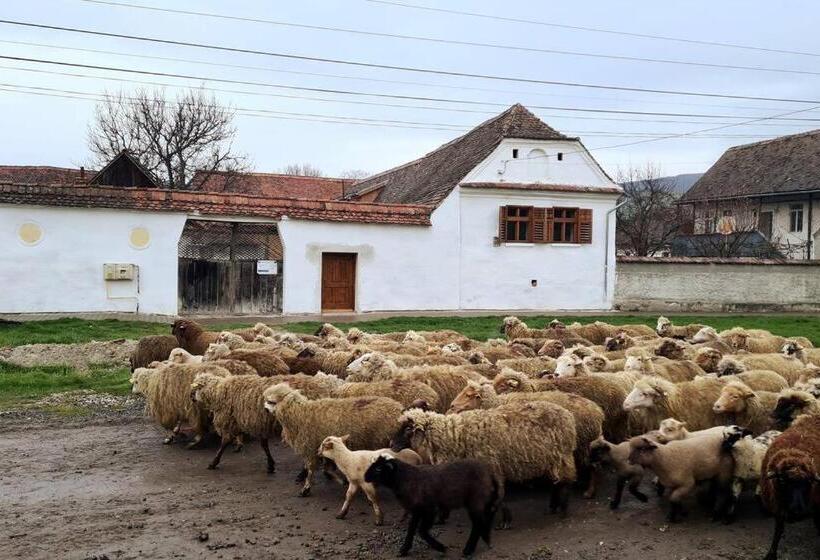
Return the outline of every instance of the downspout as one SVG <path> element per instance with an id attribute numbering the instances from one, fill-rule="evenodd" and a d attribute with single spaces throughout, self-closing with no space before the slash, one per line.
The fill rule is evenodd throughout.
<path id="1" fill-rule="evenodd" d="M 613 213 L 614 213 L 622 206 L 627 203 L 626 198 L 624 201 L 619 203 L 606 213 L 605 238 L 605 252 L 604 275 L 603 300 L 604 304 L 607 300 L 609 291 L 608 288 L 609 254 L 610 219 Z"/>
<path id="2" fill-rule="evenodd" d="M 812 193 L 809 193 L 808 198 L 808 204 L 807 237 L 807 243 L 806 260 L 811 260 L 812 256 L 812 247 L 813 243 L 812 236 L 812 229 L 813 207 L 813 197 Z"/>

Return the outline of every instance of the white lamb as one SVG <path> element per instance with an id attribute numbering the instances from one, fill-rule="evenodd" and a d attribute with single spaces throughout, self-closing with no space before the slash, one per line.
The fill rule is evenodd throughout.
<path id="1" fill-rule="evenodd" d="M 348 480 L 348 486 L 344 502 L 336 517 L 342 520 L 346 515 L 353 497 L 357 494 L 359 489 L 363 490 L 375 513 L 377 526 L 383 524 L 383 515 L 378 500 L 377 489 L 371 484 L 364 481 L 365 473 L 372 463 L 381 455 L 387 454 L 409 464 L 419 465 L 422 461 L 418 454 L 411 449 L 405 449 L 399 452 L 395 452 L 389 449 L 351 451 L 346 445 L 349 435 L 339 437 L 335 436 L 329 436 L 324 439 L 318 450 L 320 456 L 332 460 Z"/>

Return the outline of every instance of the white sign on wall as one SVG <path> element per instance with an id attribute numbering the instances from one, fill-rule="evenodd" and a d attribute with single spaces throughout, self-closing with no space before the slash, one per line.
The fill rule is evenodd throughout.
<path id="1" fill-rule="evenodd" d="M 277 262 L 273 260 L 258 260 L 256 267 L 256 271 L 258 275 L 274 275 L 278 274 L 278 269 Z"/>

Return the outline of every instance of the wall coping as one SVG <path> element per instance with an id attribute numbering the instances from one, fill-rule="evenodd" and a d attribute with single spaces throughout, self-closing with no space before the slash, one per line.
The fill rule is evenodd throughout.
<path id="1" fill-rule="evenodd" d="M 747 257 L 726 258 L 712 257 L 650 257 L 628 256 L 617 256 L 617 264 L 708 264 L 731 265 L 789 266 L 820 266 L 820 260 L 791 260 L 763 259 Z"/>

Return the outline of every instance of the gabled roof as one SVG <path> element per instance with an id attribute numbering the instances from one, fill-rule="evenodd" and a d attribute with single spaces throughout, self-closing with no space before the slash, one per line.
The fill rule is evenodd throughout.
<path id="1" fill-rule="evenodd" d="M 250 194 L 265 196 L 322 200 L 332 200 L 341 198 L 345 193 L 345 189 L 356 182 L 352 179 L 330 178 L 267 173 L 253 173 L 209 172 L 197 171 L 191 182 L 191 189 L 200 191 Z"/>
<path id="2" fill-rule="evenodd" d="M 804 191 L 820 191 L 820 129 L 730 148 L 720 158 L 681 198 L 681 202 L 689 202 L 727 198 L 772 195 Z"/>
<path id="3" fill-rule="evenodd" d="M 115 185 L 127 187 L 143 187 L 160 188 L 161 184 L 151 172 L 135 157 L 126 150 L 123 150 L 91 178 L 87 183 L 95 185 Z"/>
<path id="4" fill-rule="evenodd" d="M 91 175 L 97 173 L 92 170 L 46 166 L 32 166 L 0 165 L 0 181 L 5 182 L 25 183 L 70 184 L 86 183 Z"/>
<path id="5" fill-rule="evenodd" d="M 577 140 L 557 132 L 520 104 L 516 104 L 499 115 L 485 122 L 463 135 L 416 160 L 360 181 L 349 189 L 346 198 L 354 198 L 359 195 L 381 189 L 376 198 L 378 202 L 401 203 L 416 203 L 438 205 L 463 178 L 482 161 L 487 158 L 504 139 L 550 140 Z"/>
<path id="6" fill-rule="evenodd" d="M 364 203 L 360 202 L 310 200 L 221 193 L 213 193 L 155 188 L 87 185 L 72 185 L 14 184 L 0 182 L 0 204 L 90 208 L 104 208 L 159 212 L 179 212 L 209 216 L 238 216 L 280 219 L 285 216 L 292 219 L 375 224 L 420 225 L 431 225 L 430 216 L 433 208 L 429 206 Z"/>

